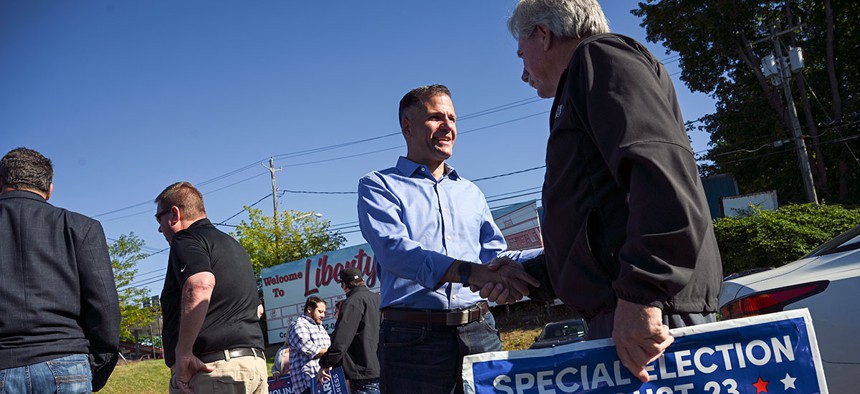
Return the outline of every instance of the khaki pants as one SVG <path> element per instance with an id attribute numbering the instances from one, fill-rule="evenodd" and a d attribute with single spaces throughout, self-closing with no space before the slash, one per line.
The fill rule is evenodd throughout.
<path id="1" fill-rule="evenodd" d="M 194 393 L 205 394 L 268 394 L 268 387 L 267 383 L 268 375 L 265 359 L 251 356 L 247 356 L 212 362 L 205 365 L 215 367 L 214 372 L 207 373 L 201 372 L 194 375 L 189 383 L 189 387 Z M 170 394 L 182 393 L 174 374 L 170 378 L 169 390 Z"/>

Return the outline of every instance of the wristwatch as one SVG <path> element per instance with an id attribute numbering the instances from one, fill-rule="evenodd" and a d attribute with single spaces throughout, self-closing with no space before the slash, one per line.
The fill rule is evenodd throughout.
<path id="1" fill-rule="evenodd" d="M 471 273 L 472 263 L 461 261 L 459 264 L 458 271 L 460 278 L 460 282 L 465 288 L 470 286 L 469 282 L 469 278 Z"/>

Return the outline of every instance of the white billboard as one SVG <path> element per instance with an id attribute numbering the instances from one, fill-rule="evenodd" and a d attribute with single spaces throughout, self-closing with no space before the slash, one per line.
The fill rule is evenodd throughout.
<path id="1" fill-rule="evenodd" d="M 355 267 L 361 270 L 367 286 L 377 293 L 379 287 L 375 270 L 376 262 L 369 244 L 362 244 L 263 269 L 261 275 L 268 331 L 267 340 L 271 344 L 284 342 L 290 325 L 295 318 L 303 313 L 303 307 L 306 299 L 311 296 L 321 297 L 327 304 L 327 311 L 323 323 L 328 332 L 334 329 L 334 304 L 346 297 L 339 284 L 338 273 L 348 267 Z"/>

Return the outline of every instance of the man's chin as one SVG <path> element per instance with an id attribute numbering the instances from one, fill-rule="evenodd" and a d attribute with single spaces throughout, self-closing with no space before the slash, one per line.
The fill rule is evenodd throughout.
<path id="1" fill-rule="evenodd" d="M 453 147 L 450 147 L 446 149 L 444 148 L 437 147 L 436 154 L 437 154 L 437 158 L 443 160 L 443 161 L 449 159 L 452 155 L 453 151 Z"/>

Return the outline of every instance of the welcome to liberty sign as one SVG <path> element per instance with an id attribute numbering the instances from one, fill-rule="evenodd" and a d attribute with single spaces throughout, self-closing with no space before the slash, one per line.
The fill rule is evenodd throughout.
<path id="1" fill-rule="evenodd" d="M 467 393 L 546 394 L 577 393 L 606 394 L 693 394 L 697 393 L 730 394 L 792 393 L 799 394 L 828 393 L 815 335 L 808 310 L 802 309 L 671 330 L 675 341 L 660 358 L 648 366 L 650 381 L 642 384 L 620 363 L 612 339 L 588 341 L 546 349 L 486 353 L 465 357 L 463 375 Z"/>

